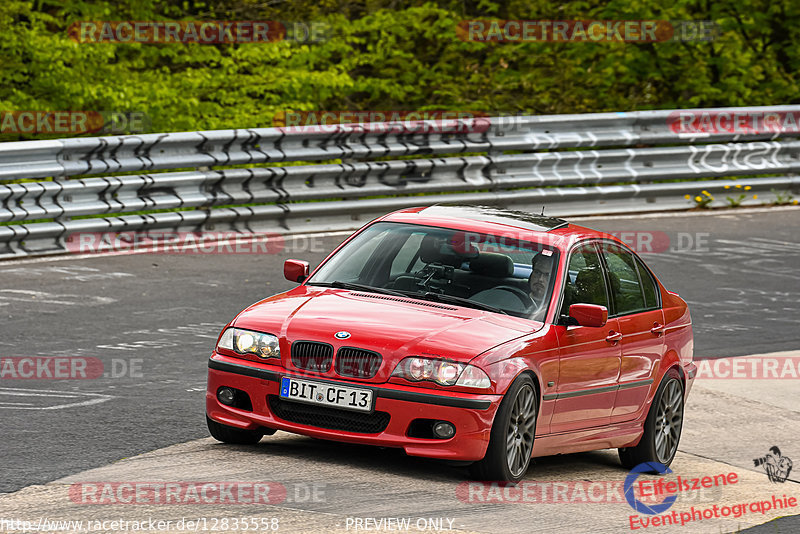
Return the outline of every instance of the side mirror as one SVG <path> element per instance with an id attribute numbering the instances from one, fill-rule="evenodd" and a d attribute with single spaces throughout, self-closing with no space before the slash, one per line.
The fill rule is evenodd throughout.
<path id="1" fill-rule="evenodd" d="M 309 263 L 305 261 L 292 259 L 287 259 L 284 264 L 284 275 L 287 280 L 297 283 L 301 283 L 309 276 Z"/>
<path id="2" fill-rule="evenodd" d="M 604 306 L 589 304 L 572 304 L 569 308 L 569 316 L 577 321 L 578 325 L 590 327 L 602 327 L 607 323 L 608 315 L 608 309 Z"/>

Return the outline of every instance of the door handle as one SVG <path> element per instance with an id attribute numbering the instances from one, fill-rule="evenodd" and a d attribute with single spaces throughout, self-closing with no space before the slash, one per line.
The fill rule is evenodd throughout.
<path id="1" fill-rule="evenodd" d="M 655 322 L 653 326 L 650 331 L 651 331 L 651 333 L 657 336 L 661 336 L 665 332 L 666 328 L 665 325 L 663 325 L 657 322 Z"/>
<path id="2" fill-rule="evenodd" d="M 606 341 L 613 344 L 618 342 L 622 340 L 623 336 L 622 333 L 616 332 L 612 330 L 612 332 L 611 330 L 606 338 Z"/>

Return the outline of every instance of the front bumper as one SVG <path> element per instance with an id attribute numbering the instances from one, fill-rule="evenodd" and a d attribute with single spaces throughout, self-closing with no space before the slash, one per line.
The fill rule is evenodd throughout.
<path id="1" fill-rule="evenodd" d="M 298 376 L 283 368 L 246 361 L 221 355 L 214 352 L 209 362 L 206 408 L 208 416 L 215 421 L 242 429 L 271 428 L 326 439 L 356 443 L 403 448 L 408 455 L 455 460 L 474 461 L 483 458 L 488 445 L 492 423 L 501 399 L 500 395 L 474 395 L 459 393 L 443 394 L 439 391 L 392 384 L 367 384 L 342 380 L 334 381 L 345 385 L 368 387 L 374 391 L 376 412 L 386 412 L 391 417 L 385 429 L 377 433 L 365 433 L 334 430 L 288 421 L 275 415 L 269 405 L 268 396 L 279 396 L 281 376 L 294 376 L 308 380 L 316 379 L 307 375 Z M 407 432 L 414 419 L 432 419 L 448 421 L 455 425 L 457 433 L 450 439 L 433 439 L 410 437 Z M 252 412 L 220 404 L 216 397 L 216 391 L 223 385 L 247 392 L 252 402 Z M 326 378 L 318 378 L 323 381 L 332 381 Z"/>

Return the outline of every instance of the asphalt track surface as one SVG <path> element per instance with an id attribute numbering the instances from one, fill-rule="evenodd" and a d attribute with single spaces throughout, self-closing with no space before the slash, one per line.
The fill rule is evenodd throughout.
<path id="1" fill-rule="evenodd" d="M 282 253 L 262 255 L 147 254 L 0 262 L 0 353 L 3 357 L 80 356 L 102 360 L 105 377 L 82 380 L 0 380 L 0 416 L 2 423 L 0 493 L 10 492 L 159 448 L 205 436 L 204 399 L 207 358 L 221 327 L 236 313 L 254 301 L 293 287 L 282 276 L 282 263 L 288 256 L 305 259 L 316 265 L 344 236 L 289 239 Z M 689 301 L 694 322 L 696 357 L 712 358 L 800 349 L 800 231 L 800 208 L 778 208 L 764 211 L 734 211 L 697 215 L 581 219 L 579 224 L 613 232 L 658 232 L 657 239 L 670 238 L 666 250 L 642 255 L 664 284 Z M 361 455 L 360 448 L 340 447 L 337 454 Z M 408 468 L 413 471 L 421 469 L 416 459 Z"/>

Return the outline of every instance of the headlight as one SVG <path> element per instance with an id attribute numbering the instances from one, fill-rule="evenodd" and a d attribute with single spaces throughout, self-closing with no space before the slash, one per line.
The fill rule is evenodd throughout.
<path id="1" fill-rule="evenodd" d="M 484 371 L 474 366 L 445 360 L 415 357 L 409 357 L 401 361 L 390 376 L 401 377 L 411 381 L 430 381 L 445 386 L 457 385 L 467 387 L 485 389 L 491 387 L 491 381 Z"/>
<path id="2" fill-rule="evenodd" d="M 467 365 L 457 382 L 456 385 L 466 387 L 484 389 L 491 387 L 491 381 L 487 374 L 481 369 L 471 365 Z"/>
<path id="3" fill-rule="evenodd" d="M 235 328 L 228 328 L 221 337 L 217 346 L 221 348 L 233 351 L 242 354 L 252 354 L 262 358 L 279 358 L 280 354 L 278 338 L 271 334 L 263 333 Z"/>

